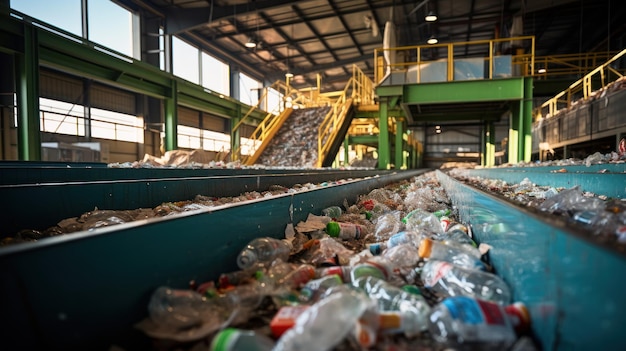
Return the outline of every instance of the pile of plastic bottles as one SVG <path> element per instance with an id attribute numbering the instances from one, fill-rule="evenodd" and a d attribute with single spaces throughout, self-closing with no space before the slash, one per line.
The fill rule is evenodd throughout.
<path id="1" fill-rule="evenodd" d="M 245 192 L 237 196 L 219 197 L 207 195 L 198 195 L 192 200 L 175 201 L 162 203 L 154 208 L 142 208 L 130 210 L 112 210 L 95 208 L 78 216 L 60 220 L 57 224 L 43 230 L 31 229 L 24 229 L 0 239 L 0 246 L 29 242 L 33 242 L 50 237 L 95 229 L 125 223 L 157 217 L 171 216 L 183 212 L 209 210 L 217 207 L 241 203 L 253 200 L 286 194 L 290 194 L 341 183 L 346 180 L 331 181 L 333 182 L 296 184 L 290 188 L 278 185 L 271 186 L 265 191 L 260 192 L 256 191 Z"/>
<path id="2" fill-rule="evenodd" d="M 440 350 L 452 348 L 462 350 L 535 350 L 532 340 L 525 335 L 530 325 L 529 313 L 521 302 L 514 303 L 508 286 L 483 259 L 487 253 L 483 244 L 478 245 L 472 240 L 470 228 L 455 220 L 455 211 L 431 172 L 419 177 L 374 190 L 360 198 L 354 205 L 332 206 L 296 225 L 291 234 L 282 239 L 267 237 L 256 238 L 243 247 L 236 259 L 238 270 L 224 273 L 217 279 L 181 289 L 163 286 L 153 292 L 148 307 L 148 317 L 136 326 L 152 338 L 180 342 L 194 350 L 316 350 Z"/>
<path id="3" fill-rule="evenodd" d="M 563 219 L 567 222 L 585 230 L 599 240 L 618 245 L 626 245 L 626 201 L 622 199 L 609 199 L 605 196 L 582 191 L 578 185 L 568 189 L 536 185 L 527 178 L 516 184 L 508 184 L 502 180 L 468 176 L 466 172 L 459 170 L 453 170 L 448 173 L 457 179 L 489 192 L 496 193 L 505 197 L 515 203 L 536 209 L 547 214 L 557 216 Z"/>

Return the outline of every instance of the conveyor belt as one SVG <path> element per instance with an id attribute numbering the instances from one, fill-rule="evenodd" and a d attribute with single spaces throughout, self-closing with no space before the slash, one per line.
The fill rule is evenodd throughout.
<path id="1" fill-rule="evenodd" d="M 531 210 L 519 207 L 499 198 L 458 182 L 439 171 L 438 178 L 447 191 L 454 205 L 458 207 L 460 219 L 470 224 L 477 242 L 483 242 L 493 246 L 489 256 L 498 274 L 509 283 L 514 293 L 514 299 L 522 301 L 529 307 L 532 319 L 532 329 L 544 350 L 572 350 L 612 349 L 617 345 L 623 345 L 622 327 L 626 317 L 626 300 L 623 295 L 626 288 L 626 256 L 614 250 L 599 245 L 586 234 L 572 229 L 556 219 L 552 220 Z M 497 178 L 495 170 L 485 170 L 482 175 L 489 178 Z M 555 174 L 550 174 L 546 181 L 555 180 Z M 622 186 L 620 196 L 624 198 L 624 190 Z"/>
<path id="2" fill-rule="evenodd" d="M 465 173 L 469 176 L 478 177 L 500 179 L 510 183 L 519 183 L 526 177 L 532 182 L 539 185 L 547 185 L 555 187 L 559 187 L 570 188 L 579 184 L 582 190 L 617 198 L 622 198 L 626 197 L 626 163 L 620 164 L 607 164 L 586 166 L 548 167 L 506 168 L 478 169 L 467 170 Z"/>
<path id="3" fill-rule="evenodd" d="M 390 171 L 364 170 L 258 170 L 250 169 L 240 170 L 218 169 L 157 169 L 65 168 L 61 167 L 55 168 L 3 168 L 0 189 L 0 196 L 8 206 L 9 210 L 0 212 L 1 234 L 8 235 L 27 228 L 36 229 L 44 229 L 55 224 L 62 219 L 74 217 L 98 207 L 99 209 L 120 210 L 142 208 L 153 208 L 166 201 L 179 201 L 192 199 L 199 194 L 209 196 L 235 196 L 248 191 L 262 191 L 273 185 L 280 185 L 290 187 L 297 183 L 318 183 L 343 179 L 369 177 L 393 173 Z"/>
<path id="4" fill-rule="evenodd" d="M 0 316 L 0 337 L 5 345 L 16 346 L 20 349 L 108 349 L 112 343 L 123 341 L 127 343 L 147 341 L 131 326 L 145 316 L 147 303 L 152 290 L 161 285 L 186 286 L 190 280 L 203 281 L 216 279 L 220 273 L 235 270 L 235 257 L 242 247 L 255 237 L 264 236 L 283 237 L 286 225 L 304 220 L 309 213 L 321 213 L 322 208 L 342 203 L 346 198 L 351 204 L 361 195 L 390 183 L 421 174 L 424 170 L 392 173 L 349 182 L 343 185 L 323 187 L 313 190 L 235 205 L 209 211 L 194 211 L 170 217 L 162 217 L 46 239 L 38 242 L 0 248 Z M 108 187 L 124 194 L 122 201 L 130 201 L 147 189 L 145 179 L 134 182 L 107 182 L 103 185 L 79 184 L 71 185 L 72 191 L 64 190 L 62 185 L 41 188 L 40 193 L 56 201 L 62 192 L 68 203 L 85 198 L 95 199 L 90 188 Z M 231 190 L 243 190 L 246 182 L 266 181 L 273 185 L 280 179 L 272 177 L 271 182 L 261 176 L 247 177 L 224 178 L 221 182 L 204 179 L 163 179 L 157 195 L 168 194 L 173 188 L 185 190 L 189 183 L 217 183 L 216 189 L 227 184 Z M 62 206 L 38 208 L 29 214 L 34 220 L 44 209 L 55 214 Z M 291 183 L 312 180 L 304 175 L 290 175 Z M 135 348 L 145 348 L 150 346 L 139 344 Z M 16 213 L 18 208 L 13 208 L 10 213 Z M 156 202 L 166 198 L 154 198 Z"/>

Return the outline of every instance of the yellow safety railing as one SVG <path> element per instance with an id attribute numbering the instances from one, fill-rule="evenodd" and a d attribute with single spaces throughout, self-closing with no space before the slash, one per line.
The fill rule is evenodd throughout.
<path id="1" fill-rule="evenodd" d="M 616 51 L 607 51 L 605 52 L 598 52 L 540 56 L 535 56 L 535 65 L 536 71 L 534 75 L 534 79 L 542 80 L 550 78 L 563 77 L 574 77 L 578 78 L 583 76 L 607 61 L 620 52 Z M 625 74 L 626 70 L 622 69 L 620 73 Z"/>
<path id="2" fill-rule="evenodd" d="M 594 69 L 580 79 L 571 84 L 569 87 L 541 105 L 536 111 L 535 118 L 545 118 L 553 116 L 561 109 L 571 107 L 574 100 L 581 99 L 585 100 L 589 98 L 593 95 L 593 83 L 599 83 L 602 89 L 606 88 L 610 83 L 624 76 L 625 75 L 610 65 L 626 54 L 626 49 L 624 49 L 603 64 Z"/>
<path id="3" fill-rule="evenodd" d="M 535 36 L 523 36 L 519 37 L 485 40 L 399 47 L 385 49 L 379 48 L 374 51 L 375 74 L 374 81 L 378 85 L 389 71 L 408 70 L 415 67 L 415 83 L 422 83 L 422 68 L 433 63 L 445 64 L 445 77 L 441 81 L 455 81 L 455 56 L 459 56 L 463 53 L 482 52 L 489 53 L 485 56 L 472 56 L 469 60 L 482 60 L 487 62 L 488 72 L 482 77 L 478 77 L 474 79 L 492 79 L 497 76 L 499 60 L 505 55 L 500 52 L 511 51 L 511 70 L 509 74 L 513 76 L 529 76 L 533 74 L 535 63 Z M 388 65 L 383 58 L 386 53 L 396 56 L 396 63 Z"/>
<path id="4" fill-rule="evenodd" d="M 353 103 L 357 103 L 365 105 L 374 103 L 374 95 L 373 82 L 355 65 L 353 65 L 352 76 L 342 91 L 324 95 L 333 100 L 331 108 L 318 128 L 318 157 L 317 166 L 321 167 L 325 156 L 329 151 L 333 141 L 338 134 L 347 112 Z"/>
<path id="5" fill-rule="evenodd" d="M 247 142 L 241 146 L 232 153 L 231 157 L 233 161 L 240 160 L 245 164 L 246 160 L 253 155 L 257 148 L 277 124 L 282 111 L 286 108 L 303 108 L 317 106 L 318 100 L 312 95 L 317 92 L 311 89 L 307 93 L 292 87 L 288 82 L 277 81 L 270 86 L 264 89 L 262 95 L 256 104 L 250 108 L 237 124 L 233 128 L 233 132 L 239 129 L 247 122 L 254 111 L 260 109 L 262 104 L 268 101 L 269 92 L 276 92 L 281 96 L 283 101 L 266 114 L 264 118 L 258 125 L 253 133 L 248 138 Z M 242 155 L 242 148 L 247 148 L 247 155 Z"/>

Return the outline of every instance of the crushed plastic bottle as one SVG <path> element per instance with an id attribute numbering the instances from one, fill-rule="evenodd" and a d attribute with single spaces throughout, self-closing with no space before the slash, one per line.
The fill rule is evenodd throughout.
<path id="1" fill-rule="evenodd" d="M 396 330 L 404 332 L 409 337 L 414 336 L 428 329 L 428 317 L 430 314 L 430 307 L 424 298 L 420 295 L 412 294 L 408 292 L 389 284 L 383 280 L 373 276 L 364 276 L 356 279 L 352 281 L 352 285 L 366 291 L 369 297 L 377 300 L 379 311 L 401 311 L 404 322 L 402 326 L 398 325 Z"/>
<path id="2" fill-rule="evenodd" d="M 331 349 L 341 342 L 350 332 L 359 318 L 369 309 L 375 308 L 375 303 L 362 293 L 343 285 L 335 288 L 333 292 L 311 306 L 298 317 L 294 326 L 284 333 L 275 346 L 274 351 L 326 351 Z"/>
<path id="3" fill-rule="evenodd" d="M 452 242 L 465 245 L 468 245 L 472 247 L 477 247 L 477 244 L 471 239 L 467 233 L 460 229 L 455 229 L 451 228 L 451 229 L 444 233 L 438 236 L 438 239 L 444 242 Z"/>
<path id="4" fill-rule="evenodd" d="M 375 225 L 374 236 L 377 241 L 381 241 L 388 240 L 389 238 L 403 229 L 404 225 L 401 221 L 401 211 L 391 211 L 380 216 L 374 221 Z"/>
<path id="5" fill-rule="evenodd" d="M 425 258 L 446 261 L 458 266 L 470 269 L 486 270 L 486 267 L 483 261 L 481 261 L 481 252 L 476 248 L 449 241 L 445 242 L 432 240 L 428 238 L 424 238 L 421 242 L 419 248 L 419 256 Z"/>
<path id="6" fill-rule="evenodd" d="M 406 225 L 407 229 L 419 232 L 426 231 L 436 233 L 442 233 L 443 231 L 441 226 L 440 221 L 435 215 L 427 211 L 420 209 L 415 209 L 407 214 L 402 220 Z"/>
<path id="7" fill-rule="evenodd" d="M 430 316 L 429 331 L 437 341 L 456 350 L 505 350 L 512 346 L 517 339 L 517 331 L 522 332 L 528 329 L 530 321 L 529 313 L 524 305 L 519 302 L 505 307 L 498 304 L 464 296 L 448 297 L 434 307 Z"/>
<path id="8" fill-rule="evenodd" d="M 339 218 L 342 214 L 343 212 L 340 206 L 331 206 L 326 208 L 322 209 L 322 214 L 325 216 L 335 219 Z"/>
<path id="9" fill-rule="evenodd" d="M 491 301 L 504 305 L 509 304 L 511 299 L 510 287 L 498 276 L 494 274 L 473 269 L 463 268 L 455 265 L 448 262 L 436 260 L 429 260 L 424 265 L 421 272 L 421 277 L 426 287 L 430 288 L 444 296 L 467 296 L 484 300 Z"/>
<path id="10" fill-rule="evenodd" d="M 290 241 L 277 239 L 269 237 L 265 237 L 261 238 L 257 238 L 248 243 L 248 244 L 239 254 L 237 258 L 237 263 L 240 268 L 245 270 L 255 266 L 266 266 L 270 264 L 275 260 L 279 258 L 285 261 L 288 259 L 293 246 Z"/>

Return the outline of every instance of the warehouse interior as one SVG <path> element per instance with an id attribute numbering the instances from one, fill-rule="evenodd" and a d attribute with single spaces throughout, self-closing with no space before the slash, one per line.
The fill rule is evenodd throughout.
<path id="1" fill-rule="evenodd" d="M 99 3 L 74 2 L 72 10 L 76 15 L 73 33 L 63 29 L 63 24 L 49 24 L 15 10 L 21 3 L 4 1 L 2 15 L 11 17 L 2 30 L 8 39 L 2 47 L 3 75 L 3 85 L 1 158 L 5 160 L 65 160 L 69 158 L 107 162 L 134 162 L 148 155 L 159 157 L 169 150 L 204 150 L 204 160 L 254 162 L 253 151 L 265 148 L 262 138 L 276 134 L 260 132 L 275 103 L 278 112 L 295 101 L 294 107 L 331 105 L 350 95 L 354 110 L 325 123 L 326 131 L 338 130 L 327 144 L 321 129 L 310 144 L 312 158 L 321 152 L 323 156 L 311 161 L 295 155 L 289 159 L 297 166 L 300 158 L 313 167 L 364 165 L 381 169 L 435 167 L 451 161 L 466 161 L 487 165 L 559 158 L 584 157 L 598 151 L 615 150 L 624 130 L 623 118 L 598 109 L 586 111 L 587 117 L 542 118 L 554 111 L 541 113 L 541 105 L 604 63 L 607 68 L 591 77 L 594 92 L 620 77 L 624 70 L 623 58 L 614 58 L 624 46 L 623 5 L 612 1 L 470 1 L 300 1 L 123 1 L 105 2 L 116 8 L 131 39 L 124 52 L 98 43 L 95 9 Z M 124 122 L 109 121 L 97 115 L 102 110 L 128 116 Z M 489 84 L 500 84 L 495 90 L 505 89 L 511 96 L 490 99 Z M 584 98 L 582 85 L 567 94 L 568 104 Z M 36 81 L 38 93 L 19 86 L 20 78 Z M 420 93 L 420 88 L 437 92 L 426 101 L 409 97 Z M 103 138 L 97 135 L 103 128 L 116 129 L 116 136 Z M 606 111 L 619 111 L 622 99 L 612 99 Z M 218 76 L 207 70 L 211 60 L 220 63 Z M 415 66 L 422 72 L 420 84 L 415 84 Z M 46 106 L 48 100 L 65 103 L 62 107 Z M 518 78 L 523 78 L 527 90 L 518 89 Z M 397 86 L 416 91 L 399 94 Z M 29 58 L 25 51 L 30 48 L 38 56 Z M 430 13 L 437 15 L 434 21 L 425 20 Z M 484 96 L 472 95 L 473 91 L 485 91 Z M 271 125 L 279 129 L 284 118 Z M 388 116 L 380 118 L 383 104 Z M 188 73 L 180 66 L 193 67 Z"/>
<path id="2" fill-rule="evenodd" d="M 620 0 L 123 0 L 0 0 L 0 197 L 6 205 L 0 215 L 0 344 L 10 349 L 203 351 L 358 350 L 534 350 L 613 349 L 623 343 L 626 280 L 615 278 L 626 274 L 626 35 L 626 5 Z M 246 269 L 239 257 L 263 240 L 274 244 L 271 256 L 282 250 L 282 258 Z M 295 313 L 301 307 L 310 309 L 295 319 L 277 335 L 273 323 L 283 309 Z M 455 314 L 450 303 L 480 304 L 484 312 Z M 365 285 L 371 301 L 354 292 Z"/>

